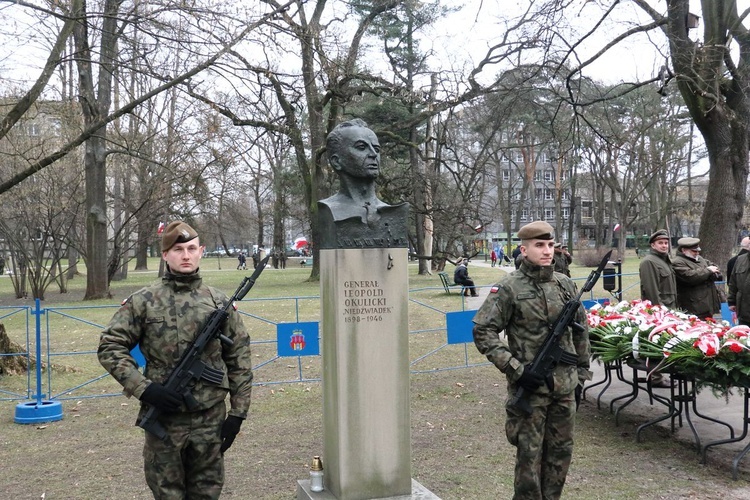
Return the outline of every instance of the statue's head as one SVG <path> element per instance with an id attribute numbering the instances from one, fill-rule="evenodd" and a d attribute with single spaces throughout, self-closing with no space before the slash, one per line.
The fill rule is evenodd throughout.
<path id="1" fill-rule="evenodd" d="M 377 137 L 362 119 L 354 119 L 338 124 L 327 137 L 327 152 L 329 163 L 339 176 L 347 176 L 352 178 L 373 180 L 378 177 L 380 164 L 380 145 Z"/>

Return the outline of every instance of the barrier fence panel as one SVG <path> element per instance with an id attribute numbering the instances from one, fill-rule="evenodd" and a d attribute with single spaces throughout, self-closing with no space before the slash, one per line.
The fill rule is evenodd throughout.
<path id="1" fill-rule="evenodd" d="M 9 340 L 20 348 L 20 352 L 0 352 L 0 356 L 5 360 L 20 360 L 26 368 L 25 373 L 19 374 L 11 372 L 0 375 L 0 401 L 11 401 L 28 399 L 32 397 L 32 384 L 36 382 L 32 378 L 35 366 L 35 358 L 32 357 L 31 353 L 35 346 L 32 342 L 33 338 L 30 325 L 30 306 L 2 306 L 0 310 L 0 321 Z"/>
<path id="2" fill-rule="evenodd" d="M 33 363 L 36 333 L 29 319 L 37 313 L 42 320 L 39 334 L 43 364 L 42 380 L 36 380 L 33 368 L 22 375 L 0 376 L 0 400 L 23 400 L 35 397 L 34 384 L 42 388 L 39 396 L 53 400 L 66 400 L 114 396 L 122 393 L 121 386 L 103 370 L 96 355 L 100 336 L 119 304 L 98 306 L 30 307 L 0 308 L 2 321 L 14 342 L 25 347 L 22 353 L 9 353 L 2 356 L 20 356 Z M 240 301 L 237 305 L 251 338 L 254 376 L 254 385 L 282 384 L 320 381 L 322 375 L 319 322 L 320 318 L 320 301 L 318 296 L 301 297 L 255 298 Z M 446 295 L 442 286 L 409 290 L 409 304 L 411 373 L 424 373 L 477 366 L 488 363 L 475 349 L 471 335 L 471 319 L 475 311 L 466 309 L 467 300 L 454 294 Z"/>

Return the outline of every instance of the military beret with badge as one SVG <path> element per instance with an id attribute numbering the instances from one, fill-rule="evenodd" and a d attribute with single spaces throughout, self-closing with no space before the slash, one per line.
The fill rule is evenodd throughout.
<path id="1" fill-rule="evenodd" d="M 546 222 L 542 221 L 534 221 L 520 228 L 517 234 L 518 238 L 522 240 L 531 240 L 535 239 L 546 240 L 554 240 L 553 236 L 554 230 L 552 226 Z"/>
<path id="2" fill-rule="evenodd" d="M 162 235 L 161 249 L 164 253 L 178 243 L 184 243 L 192 240 L 198 237 L 198 233 L 189 225 L 182 221 L 172 221 L 165 229 Z"/>

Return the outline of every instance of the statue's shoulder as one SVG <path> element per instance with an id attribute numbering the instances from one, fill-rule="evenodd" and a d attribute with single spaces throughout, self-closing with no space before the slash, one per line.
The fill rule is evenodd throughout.
<path id="1" fill-rule="evenodd" d="M 319 201 L 318 202 L 319 213 L 333 221 L 337 222 L 352 218 L 357 218 L 363 220 L 366 214 L 365 210 L 361 207 L 354 203 L 352 199 L 347 196 L 338 193 L 330 197 Z"/>

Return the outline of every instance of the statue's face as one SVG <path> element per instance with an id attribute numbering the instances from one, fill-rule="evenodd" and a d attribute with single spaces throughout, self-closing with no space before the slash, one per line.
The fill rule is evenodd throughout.
<path id="1" fill-rule="evenodd" d="M 329 160 L 332 166 L 341 174 L 346 174 L 354 178 L 375 179 L 379 175 L 380 155 L 380 147 L 378 139 L 371 129 L 355 126 L 343 128 L 341 132 L 341 139 L 338 150 Z"/>

